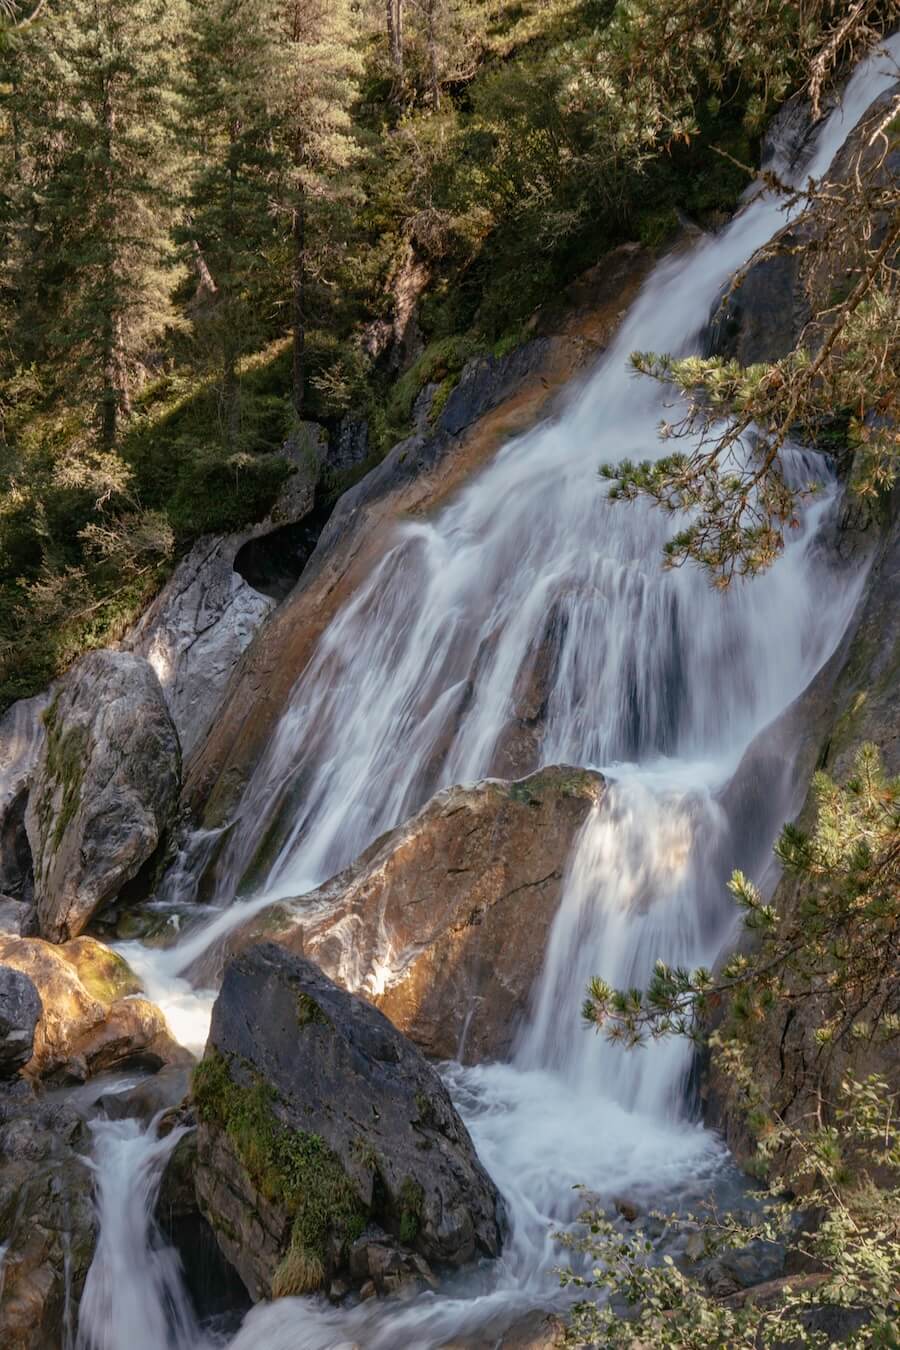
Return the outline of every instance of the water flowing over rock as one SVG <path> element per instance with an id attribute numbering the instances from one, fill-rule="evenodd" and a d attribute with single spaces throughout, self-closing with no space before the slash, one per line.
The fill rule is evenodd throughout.
<path id="1" fill-rule="evenodd" d="M 691 1048 L 676 1041 L 652 1044 L 636 1055 L 575 1030 L 587 979 L 596 974 L 617 987 L 646 986 L 656 958 L 691 968 L 713 964 L 735 935 L 726 883 L 731 867 L 769 852 L 790 786 L 761 759 L 752 812 L 727 790 L 746 750 L 835 654 L 866 582 L 866 564 L 833 548 L 842 490 L 823 457 L 787 445 L 784 470 L 799 482 L 822 480 L 769 574 L 720 596 L 692 569 L 660 569 L 669 523 L 657 511 L 609 503 L 596 476 L 599 464 L 666 454 L 657 434 L 666 395 L 627 374 L 630 351 L 701 351 L 710 313 L 729 278 L 785 223 L 780 201 L 760 194 L 726 228 L 663 260 L 631 309 L 606 356 L 557 417 L 510 441 L 509 403 L 493 410 L 468 440 L 411 439 L 343 500 L 299 586 L 242 657 L 215 732 L 197 756 L 188 796 L 195 805 L 217 784 L 201 846 L 221 827 L 215 917 L 172 950 L 146 959 L 176 1000 L 189 997 L 179 975 L 223 933 L 273 901 L 313 891 L 414 813 L 445 783 L 476 782 L 492 774 L 512 721 L 516 756 L 608 767 L 604 800 L 579 831 L 527 1022 L 507 1063 L 445 1064 L 442 1073 L 482 1161 L 503 1197 L 509 1221 L 502 1256 L 408 1301 L 367 1297 L 415 1278 L 407 1262 L 439 1259 L 411 1246 L 424 1231 L 411 1187 L 389 1206 L 374 1179 L 379 1150 L 422 1131 L 427 1095 L 398 1124 L 396 1082 L 374 1105 L 369 1088 L 394 1074 L 380 1035 L 361 1088 L 351 1035 L 380 1016 L 277 945 L 251 948 L 231 962 L 217 1007 L 209 1056 L 196 1076 L 201 1202 L 255 1297 L 320 1287 L 348 1245 L 361 1300 L 346 1298 L 350 1280 L 336 1269 L 327 1300 L 278 1298 L 253 1309 L 229 1350 L 315 1350 L 500 1345 L 526 1314 L 554 1306 L 561 1253 L 554 1235 L 577 1222 L 581 1183 L 610 1214 L 699 1202 L 724 1181 L 722 1145 L 695 1120 Z M 820 176 L 872 98 L 896 79 L 871 60 L 852 78 L 841 112 L 817 128 L 803 171 Z M 138 1218 L 148 1210 L 132 1172 L 103 1162 L 111 1232 L 124 1208 Z M 116 1326 L 144 1297 L 145 1281 L 122 1272 Z M 778 755 L 789 762 L 807 727 L 804 716 L 779 728 Z M 414 1153 L 420 1168 L 447 1161 L 437 1142 Z M 107 1249 L 95 1270 L 114 1289 L 115 1253 Z M 319 1197 L 329 1192 L 326 1225 L 300 1200 Z M 141 1135 L 139 1157 L 149 1159 L 159 1144 L 150 1130 Z M 238 885 L 256 858 L 264 863 L 243 892 Z M 143 1252 L 152 1257 L 154 1230 L 145 1222 Z"/>
<path id="2" fill-rule="evenodd" d="M 123 959 L 91 938 L 81 937 L 59 947 L 41 940 L 0 936 L 0 971 L 8 967 L 27 977 L 39 993 L 42 1011 L 35 1028 L 32 1054 L 25 1067 L 29 1077 L 51 1077 L 80 1080 L 98 1072 L 133 1062 L 156 1068 L 171 1062 L 184 1063 L 192 1058 L 173 1041 L 160 1008 L 138 995 L 142 986 Z"/>
<path id="3" fill-rule="evenodd" d="M 91 1146 L 85 1123 L 73 1107 L 56 1100 L 37 1100 L 26 1083 L 0 1089 L 0 1342 L 5 1350 L 55 1350 L 73 1344 L 78 1304 L 94 1251 L 96 1225 L 91 1176 L 85 1157 Z"/>
<path id="4" fill-rule="evenodd" d="M 328 623 L 365 577 L 372 574 L 392 543 L 397 520 L 420 516 L 438 506 L 502 445 L 546 415 L 553 396 L 606 347 L 653 261 L 650 251 L 632 245 L 614 252 L 591 272 L 566 315 L 536 323 L 540 335 L 504 357 L 472 360 L 435 423 L 398 444 L 361 482 L 342 494 L 297 587 L 261 630 L 240 661 L 209 739 L 195 754 L 186 774 L 185 801 L 210 824 L 219 824 L 227 816 L 265 746 L 294 684 Z"/>
<path id="5" fill-rule="evenodd" d="M 45 736 L 28 801 L 26 825 L 34 859 L 36 900 L 41 934 L 56 942 L 79 935 L 95 912 L 111 901 L 155 850 L 175 807 L 180 775 L 180 747 L 157 676 L 147 661 L 126 653 L 99 651 L 86 656 L 71 669 L 44 715 Z"/>
<path id="6" fill-rule="evenodd" d="M 23 973 L 9 966 L 0 965 L 0 1079 L 14 1077 L 32 1057 L 36 1029 L 42 1014 L 41 998 L 33 982 Z"/>
<path id="7" fill-rule="evenodd" d="M 272 944 L 262 944 L 230 963 L 213 1014 L 207 1057 L 196 1073 L 194 1094 L 199 1118 L 197 1193 L 225 1255 L 241 1275 L 253 1299 L 311 1290 L 339 1272 L 352 1279 L 362 1273 L 350 1255 L 358 1239 L 371 1232 L 363 1246 L 384 1246 L 387 1256 L 403 1247 L 430 1262 L 459 1266 L 479 1254 L 494 1256 L 500 1251 L 499 1196 L 475 1155 L 473 1144 L 437 1073 L 376 1009 L 339 989 L 311 963 Z"/>
<path id="8" fill-rule="evenodd" d="M 461 1058 L 466 1063 L 507 1056 L 542 966 L 553 920 L 559 907 L 566 866 L 581 826 L 604 792 L 601 775 L 564 766 L 547 768 L 514 784 L 489 780 L 472 788 L 452 787 L 440 793 L 411 820 L 377 841 L 355 863 L 312 894 L 267 909 L 230 937 L 229 952 L 265 937 L 311 958 L 337 982 L 371 1000 L 426 1054 L 439 1059 Z"/>

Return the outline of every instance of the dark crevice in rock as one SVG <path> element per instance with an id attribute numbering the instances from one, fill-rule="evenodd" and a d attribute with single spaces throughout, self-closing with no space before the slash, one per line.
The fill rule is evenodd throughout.
<path id="1" fill-rule="evenodd" d="M 279 602 L 287 596 L 296 584 L 315 548 L 321 533 L 331 513 L 331 503 L 316 506 L 299 521 L 283 525 L 261 536 L 250 539 L 239 550 L 234 561 L 234 570 L 255 590 Z"/>
<path id="2" fill-rule="evenodd" d="M 31 901 L 33 893 L 34 868 L 32 855 L 25 826 L 25 815 L 28 799 L 27 786 L 17 796 L 4 816 L 0 833 L 0 857 L 2 861 L 2 873 L 0 877 L 0 890 L 17 899 Z"/>

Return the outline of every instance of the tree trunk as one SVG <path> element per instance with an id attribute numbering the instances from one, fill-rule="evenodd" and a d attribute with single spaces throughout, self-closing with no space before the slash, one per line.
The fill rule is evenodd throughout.
<path id="1" fill-rule="evenodd" d="M 238 342 L 234 329 L 234 312 L 230 303 L 234 284 L 232 270 L 226 266 L 228 289 L 225 294 L 218 297 L 218 310 L 222 348 L 222 425 L 226 444 L 232 449 L 236 446 L 240 426 L 240 383 L 237 364 Z M 227 227 L 229 238 L 229 247 L 233 247 L 240 238 L 240 223 L 236 207 L 235 154 L 229 153 L 228 165 Z M 232 122 L 229 129 L 230 144 L 233 149 L 239 133 L 238 123 Z M 201 251 L 197 245 L 196 259 L 203 261 Z M 214 281 L 211 288 L 215 294 L 216 289 Z"/>
<path id="2" fill-rule="evenodd" d="M 402 0 L 386 0 L 386 16 L 389 53 L 391 62 L 398 76 L 402 74 L 403 67 Z"/>
<path id="3" fill-rule="evenodd" d="M 438 21 L 437 11 L 439 0 L 429 0 L 427 11 L 427 38 L 429 69 L 429 89 L 432 109 L 438 112 L 440 105 L 440 87 L 438 53 L 438 39 L 437 35 Z"/>
<path id="4" fill-rule="evenodd" d="M 293 252 L 291 311 L 292 317 L 292 381 L 293 405 L 297 416 L 302 418 L 304 409 L 305 383 L 305 314 L 304 309 L 306 224 L 305 205 L 301 194 L 295 204 L 292 217 L 292 230 Z"/>
<path id="5" fill-rule="evenodd" d="M 113 449 L 117 441 L 120 412 L 128 414 L 130 410 L 121 316 L 117 309 L 116 290 L 116 256 L 114 239 L 107 238 L 105 259 L 107 290 L 102 326 L 102 367 L 103 389 L 101 403 L 101 433 L 104 446 L 108 449 Z M 106 182 L 107 208 L 111 209 L 115 189 L 112 156 L 115 131 L 115 115 L 108 79 L 104 79 L 102 110 L 106 159 Z"/>

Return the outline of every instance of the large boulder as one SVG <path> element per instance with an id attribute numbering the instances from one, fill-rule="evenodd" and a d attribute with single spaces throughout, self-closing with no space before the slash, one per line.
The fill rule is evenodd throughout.
<path id="1" fill-rule="evenodd" d="M 507 1055 L 541 969 L 575 839 L 588 814 L 602 796 L 605 781 L 595 772 L 557 765 L 514 783 L 490 779 L 473 787 L 453 787 L 437 794 L 415 817 L 375 842 L 356 862 L 315 891 L 294 901 L 276 903 L 231 935 L 227 950 L 232 953 L 264 937 L 311 958 L 334 979 L 378 1005 L 428 1056 L 474 1062 Z M 216 974 L 208 960 L 193 973 L 207 980 Z"/>
<path id="2" fill-rule="evenodd" d="M 180 780 L 180 746 L 156 673 L 147 661 L 125 652 L 99 651 L 88 654 L 71 669 L 44 715 L 45 736 L 26 810 L 26 827 L 34 859 L 35 891 L 40 932 L 52 941 L 62 942 L 80 934 L 94 913 L 112 900 L 152 854 L 171 819 Z"/>
<path id="3" fill-rule="evenodd" d="M 194 1076 L 194 1101 L 199 1121 L 196 1184 L 198 1198 L 227 1260 L 238 1270 L 253 1300 L 312 1291 L 336 1276 L 361 1284 L 371 1278 L 371 1264 L 399 1278 L 418 1263 L 426 1279 L 429 1261 L 458 1267 L 478 1255 L 497 1256 L 501 1241 L 499 1197 L 437 1072 L 376 1008 L 334 986 L 313 964 L 269 942 L 249 949 L 229 964 L 213 1013 L 207 1055 Z"/>
<path id="4" fill-rule="evenodd" d="M 71 1106 L 53 1097 L 35 1099 L 26 1083 L 0 1089 L 0 1233 L 3 1242 L 2 1275 L 0 1279 L 0 1342 L 5 1350 L 55 1350 L 69 1343 L 79 1301 L 94 1251 L 96 1231 L 91 1172 L 85 1159 L 90 1150 L 90 1136 L 83 1120 Z"/>
<path id="5" fill-rule="evenodd" d="M 93 1074 L 132 1063 L 158 1069 L 166 1064 L 191 1062 L 191 1056 L 174 1042 L 160 1008 L 140 996 L 141 984 L 123 958 L 93 939 L 83 936 L 59 947 L 41 940 L 0 935 L 0 968 L 22 973 L 37 992 L 41 1008 L 33 1034 L 33 1051 L 24 1067 L 28 1077 L 80 1081 Z"/>
<path id="6" fill-rule="evenodd" d="M 28 976 L 10 966 L 0 964 L 0 1080 L 16 1076 L 32 1057 L 36 1030 L 42 1011 L 41 999 L 34 984 Z"/>

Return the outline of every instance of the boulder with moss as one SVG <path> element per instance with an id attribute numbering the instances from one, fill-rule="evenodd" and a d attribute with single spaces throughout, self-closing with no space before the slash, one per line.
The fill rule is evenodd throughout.
<path id="1" fill-rule="evenodd" d="M 34 861 L 34 881 L 40 934 L 58 943 L 79 935 L 93 915 L 111 901 L 154 852 L 174 812 L 180 780 L 180 746 L 157 676 L 148 661 L 124 652 L 100 651 L 88 654 L 73 666 L 44 714 L 45 735 L 28 800 L 26 826 Z"/>
<path id="2" fill-rule="evenodd" d="M 264 937 L 312 958 L 328 975 L 374 1002 L 429 1056 L 474 1062 L 507 1056 L 542 966 L 552 924 L 559 906 L 566 868 L 579 830 L 604 793 L 604 780 L 597 772 L 555 765 L 514 783 L 491 779 L 471 787 L 452 787 L 437 794 L 416 816 L 375 842 L 356 862 L 311 894 L 267 908 L 231 936 L 226 947 L 232 953 Z M 193 972 L 205 981 L 216 976 L 211 957 Z"/>
<path id="3" fill-rule="evenodd" d="M 27 1077 L 78 1082 L 96 1073 L 128 1065 L 141 1065 L 155 1069 L 171 1063 L 190 1064 L 192 1057 L 173 1040 L 161 1009 L 141 996 L 141 983 L 123 959 L 92 938 L 83 937 L 59 946 L 41 940 L 0 935 L 0 968 L 9 967 L 27 977 L 40 996 L 41 1010 L 33 1033 L 33 1051 L 24 1068 Z"/>
<path id="4" fill-rule="evenodd" d="M 197 1196 L 225 1256 L 239 1273 L 253 1299 L 311 1292 L 340 1277 L 349 1284 L 369 1274 L 359 1244 L 390 1248 L 399 1265 L 430 1262 L 457 1267 L 479 1255 L 497 1256 L 501 1240 L 500 1199 L 438 1074 L 377 1009 L 338 988 L 311 963 L 273 944 L 260 944 L 229 964 L 214 1010 L 206 1057 L 195 1073 L 193 1092 L 198 1121 Z"/>

